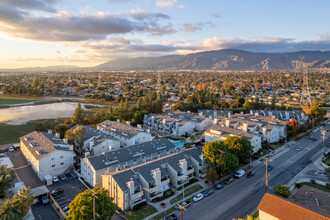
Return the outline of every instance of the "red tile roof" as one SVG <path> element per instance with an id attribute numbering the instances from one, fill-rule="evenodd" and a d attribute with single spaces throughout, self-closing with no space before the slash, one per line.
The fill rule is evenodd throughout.
<path id="1" fill-rule="evenodd" d="M 277 218 L 281 220 L 329 220 L 330 218 L 298 205 L 288 200 L 278 196 L 272 194 L 266 193 L 262 199 L 258 206 L 258 210 L 262 211 Z"/>

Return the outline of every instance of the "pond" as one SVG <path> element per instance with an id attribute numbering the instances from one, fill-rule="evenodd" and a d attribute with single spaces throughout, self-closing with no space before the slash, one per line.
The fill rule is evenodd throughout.
<path id="1" fill-rule="evenodd" d="M 29 121 L 34 120 L 49 119 L 53 119 L 71 117 L 77 107 L 78 103 L 70 102 L 63 102 L 59 103 L 54 103 L 38 105 L 31 105 L 0 109 L 0 123 L 4 123 L 14 125 L 20 125 L 24 124 Z"/>

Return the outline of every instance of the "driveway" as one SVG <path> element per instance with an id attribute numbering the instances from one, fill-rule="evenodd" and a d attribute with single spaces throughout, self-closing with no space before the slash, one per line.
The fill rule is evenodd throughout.
<path id="1" fill-rule="evenodd" d="M 49 204 L 47 205 L 37 204 L 32 206 L 32 212 L 36 220 L 54 220 L 61 219 L 57 213 L 51 205 Z"/>

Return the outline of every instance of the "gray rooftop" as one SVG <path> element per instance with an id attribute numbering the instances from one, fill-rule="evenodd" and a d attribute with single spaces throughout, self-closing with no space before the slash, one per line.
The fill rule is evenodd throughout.
<path id="1" fill-rule="evenodd" d="M 151 155 L 157 152 L 164 151 L 162 150 L 172 149 L 176 147 L 167 139 L 159 139 L 135 145 L 124 148 L 117 149 L 112 151 L 106 152 L 102 154 L 86 158 L 91 164 L 95 170 L 98 170 L 113 166 L 122 163 L 130 161 L 140 157 Z"/>
<path id="2" fill-rule="evenodd" d="M 107 120 L 97 125 L 97 127 L 98 129 L 103 128 L 101 129 L 109 130 L 109 131 L 118 135 L 123 136 L 130 139 L 131 138 L 140 133 L 142 131 L 139 131 L 134 127 L 133 126 L 118 122 L 114 121 Z"/>

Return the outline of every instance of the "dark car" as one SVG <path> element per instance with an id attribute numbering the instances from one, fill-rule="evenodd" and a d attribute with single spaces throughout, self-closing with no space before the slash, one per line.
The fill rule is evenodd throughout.
<path id="1" fill-rule="evenodd" d="M 228 184 L 233 181 L 233 178 L 228 178 L 230 179 L 226 179 L 224 182 L 224 184 Z"/>
<path id="2" fill-rule="evenodd" d="M 52 195 L 54 196 L 63 194 L 64 190 L 61 188 L 57 189 L 56 189 L 51 192 Z"/>
<path id="3" fill-rule="evenodd" d="M 255 173 L 251 171 L 249 171 L 246 176 L 248 178 L 249 178 L 255 175 Z"/>
<path id="4" fill-rule="evenodd" d="M 67 178 L 64 174 L 60 176 L 59 177 L 62 182 L 63 181 L 67 180 Z"/>
<path id="5" fill-rule="evenodd" d="M 215 188 L 219 190 L 223 188 L 225 186 L 221 184 L 218 184 Z"/>
<path id="6" fill-rule="evenodd" d="M 204 197 L 206 197 L 213 194 L 215 192 L 212 190 L 207 190 L 202 193 Z"/>
<path id="7" fill-rule="evenodd" d="M 268 165 L 268 169 L 267 167 L 268 171 L 270 171 L 274 168 L 273 167 L 272 165 Z"/>
<path id="8" fill-rule="evenodd" d="M 174 214 L 170 214 L 172 215 L 169 215 L 165 217 L 164 216 L 164 220 L 177 220 L 177 216 Z"/>

